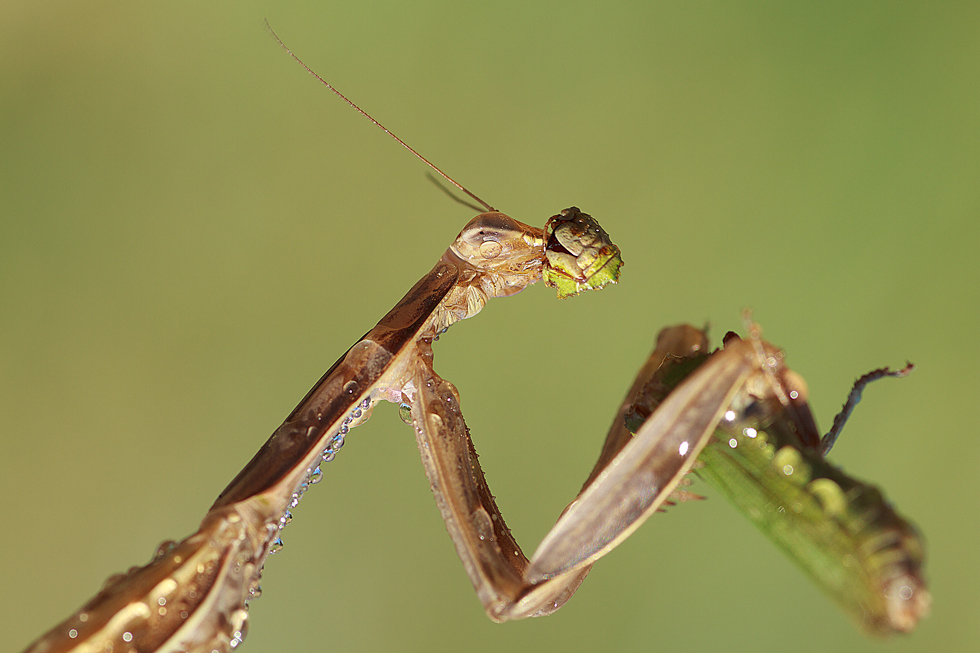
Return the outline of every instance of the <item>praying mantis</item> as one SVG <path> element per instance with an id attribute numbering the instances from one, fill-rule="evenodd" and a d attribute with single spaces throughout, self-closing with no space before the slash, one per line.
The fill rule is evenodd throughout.
<path id="1" fill-rule="evenodd" d="M 440 260 L 381 321 L 334 364 L 211 507 L 197 532 L 180 542 L 164 542 L 149 565 L 108 581 L 102 593 L 27 649 L 31 651 L 102 650 L 172 651 L 227 650 L 238 647 L 245 635 L 248 601 L 257 596 L 263 562 L 281 547 L 280 534 L 306 490 L 321 479 L 320 464 L 334 459 L 350 429 L 364 422 L 379 400 L 393 401 L 414 428 L 422 459 L 440 510 L 464 567 L 489 617 L 499 622 L 552 613 L 569 600 L 598 558 L 606 554 L 667 501 L 693 467 L 737 398 L 764 396 L 777 424 L 795 424 L 804 404 L 787 399 L 799 384 L 772 349 L 757 337 L 726 346 L 654 406 L 633 437 L 619 426 L 648 383 L 643 370 L 620 409 L 598 463 L 586 485 L 530 559 L 520 551 L 491 495 L 461 415 L 457 390 L 434 371 L 432 343 L 454 323 L 478 313 L 489 298 L 511 296 L 540 279 L 567 297 L 617 281 L 622 260 L 618 249 L 592 218 L 573 207 L 551 218 L 541 230 L 489 209 L 469 222 Z M 668 353 L 649 366 L 659 370 Z M 915 599 L 928 594 L 916 585 Z"/>

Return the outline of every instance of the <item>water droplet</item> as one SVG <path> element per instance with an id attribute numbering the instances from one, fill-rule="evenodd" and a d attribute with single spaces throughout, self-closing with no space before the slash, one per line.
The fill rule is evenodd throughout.
<path id="1" fill-rule="evenodd" d="M 293 493 L 292 498 L 289 504 L 290 509 L 291 508 L 295 508 L 297 507 L 301 497 L 300 497 L 299 493 Z"/>
<path id="2" fill-rule="evenodd" d="M 361 409 L 360 408 L 356 408 L 352 413 L 352 417 L 356 419 L 361 417 L 362 413 Z"/>
<path id="3" fill-rule="evenodd" d="M 496 241 L 489 240 L 482 242 L 479 248 L 480 254 L 484 259 L 494 259 L 498 257 L 502 250 L 502 245 Z"/>
<path id="4" fill-rule="evenodd" d="M 343 386 L 343 390 L 346 394 L 353 395 L 358 391 L 359 387 L 356 381 L 353 380 L 348 382 Z"/>
<path id="5" fill-rule="evenodd" d="M 260 598 L 262 593 L 262 589 L 260 585 L 256 585 L 255 587 L 249 589 L 250 598 L 255 599 Z"/>
<path id="6" fill-rule="evenodd" d="M 168 554 L 176 548 L 177 542 L 171 540 L 168 540 L 161 542 L 155 554 L 155 558 L 160 558 Z"/>
<path id="7" fill-rule="evenodd" d="M 349 431 L 349 427 L 345 424 L 340 427 L 339 432 L 340 435 L 346 435 Z"/>
<path id="8" fill-rule="evenodd" d="M 337 435 L 331 440 L 330 444 L 330 448 L 337 452 L 340 449 L 344 446 L 345 440 L 342 433 Z"/>
<path id="9" fill-rule="evenodd" d="M 365 398 L 361 403 L 362 408 L 366 409 L 370 407 L 371 402 L 370 398 Z"/>
<path id="10" fill-rule="evenodd" d="M 481 541 L 495 541 L 492 521 L 488 512 L 482 508 L 478 508 L 471 513 L 471 521 L 477 530 L 478 536 Z"/>
<path id="11" fill-rule="evenodd" d="M 278 528 L 282 529 L 292 521 L 293 517 L 292 513 L 288 510 L 286 510 L 279 520 L 279 524 Z"/>
<path id="12" fill-rule="evenodd" d="M 277 536 L 270 545 L 269 554 L 274 555 L 282 550 L 284 545 L 283 540 Z"/>
<path id="13" fill-rule="evenodd" d="M 319 465 L 313 469 L 310 474 L 309 479 L 309 484 L 317 484 L 322 478 L 322 472 Z"/>
<path id="14" fill-rule="evenodd" d="M 325 449 L 321 457 L 324 462 L 331 462 L 335 457 L 335 452 L 328 448 L 329 449 Z"/>
<path id="15" fill-rule="evenodd" d="M 398 411 L 400 419 L 407 424 L 412 424 L 411 407 L 408 403 L 403 403 L 399 405 Z"/>
<path id="16" fill-rule="evenodd" d="M 231 615 L 230 632 L 230 640 L 229 644 L 232 649 L 242 643 L 247 633 L 248 627 L 248 614 L 246 610 L 240 608 Z"/>

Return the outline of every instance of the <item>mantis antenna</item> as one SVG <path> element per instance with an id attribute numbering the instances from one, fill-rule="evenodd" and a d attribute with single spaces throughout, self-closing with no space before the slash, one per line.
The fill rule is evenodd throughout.
<path id="1" fill-rule="evenodd" d="M 385 132 L 450 183 L 482 206 L 489 212 L 495 211 L 495 209 L 450 177 L 375 119 L 320 76 L 291 51 L 276 33 L 266 18 L 265 25 L 272 36 L 285 51 L 309 73 L 348 104 L 359 113 Z"/>

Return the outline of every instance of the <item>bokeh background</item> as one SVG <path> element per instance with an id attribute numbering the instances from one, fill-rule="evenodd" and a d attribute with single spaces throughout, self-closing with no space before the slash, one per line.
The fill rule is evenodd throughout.
<path id="1" fill-rule="evenodd" d="M 63 3 L 7 0 L 0 21 L 0 486 L 6 525 L 0 546 L 0 649 L 17 652 L 92 596 L 107 576 L 148 560 L 159 541 L 192 533 L 208 506 L 330 364 L 379 319 L 433 264 L 471 214 L 425 181 L 425 167 L 303 73 L 264 32 L 264 17 L 308 63 L 419 150 L 497 208 L 534 225 L 573 203 L 597 217 L 623 250 L 626 264 L 620 286 L 559 303 L 544 287 L 492 303 L 479 318 L 455 327 L 436 347 L 436 370 L 456 384 L 488 478 L 511 527 L 530 552 L 587 475 L 616 405 L 662 325 L 710 322 L 716 338 L 740 325 L 746 306 L 809 383 L 817 420 L 827 428 L 855 377 L 875 367 L 915 362 L 913 376 L 871 387 L 832 457 L 850 473 L 878 484 L 927 537 L 934 612 L 911 637 L 872 642 L 719 496 L 675 509 L 656 517 L 596 567 L 576 597 L 553 617 L 503 625 L 488 622 L 459 564 L 429 492 L 410 431 L 389 408 L 358 430 L 284 533 L 286 547 L 266 568 L 263 597 L 253 604 L 246 651 L 653 650 L 976 650 L 980 644 L 980 446 L 977 435 L 980 208 L 980 9 L 977 3 L 635 3 L 279 2 Z"/>

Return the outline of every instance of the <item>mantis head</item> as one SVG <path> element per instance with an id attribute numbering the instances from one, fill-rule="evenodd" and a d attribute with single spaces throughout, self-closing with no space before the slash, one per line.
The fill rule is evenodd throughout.
<path id="1" fill-rule="evenodd" d="M 517 292 L 537 280 L 539 272 L 546 285 L 557 289 L 559 299 L 617 282 L 622 261 L 620 251 L 611 241 L 608 235 L 592 217 L 572 207 L 549 219 L 544 231 L 524 224 L 496 211 L 482 213 L 471 220 L 458 236 L 450 249 L 455 258 L 461 260 L 475 273 L 486 278 L 495 277 L 493 296 L 506 296 Z"/>
<path id="2" fill-rule="evenodd" d="M 617 283 L 623 262 L 620 251 L 611 241 L 608 235 L 590 215 L 583 213 L 576 207 L 571 207 L 550 218 L 545 228 L 546 246 L 545 250 L 546 262 L 543 271 L 543 278 L 546 285 L 556 289 L 559 299 L 574 295 L 590 289 L 598 289 L 610 283 Z"/>

